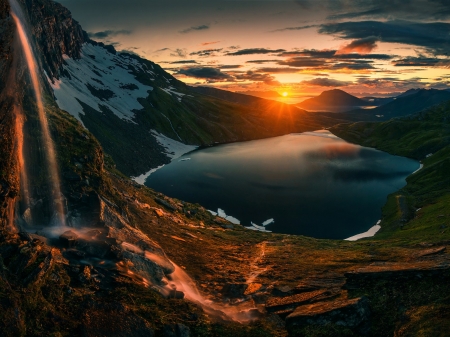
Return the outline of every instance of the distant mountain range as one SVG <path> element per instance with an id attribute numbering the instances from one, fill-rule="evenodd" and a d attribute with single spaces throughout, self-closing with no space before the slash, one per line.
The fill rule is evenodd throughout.
<path id="1" fill-rule="evenodd" d="M 324 111 L 339 112 L 351 110 L 356 107 L 368 106 L 373 105 L 371 102 L 358 98 L 342 90 L 336 89 L 324 91 L 319 96 L 307 99 L 296 105 L 299 107 L 309 111 Z"/>
<path id="2" fill-rule="evenodd" d="M 392 101 L 373 109 L 369 110 L 371 113 L 381 119 L 385 120 L 397 117 L 404 116 L 416 113 L 435 105 L 450 100 L 450 91 L 446 90 L 428 89 L 411 89 L 393 99 Z M 361 109 L 352 112 L 367 112 L 367 110 Z"/>

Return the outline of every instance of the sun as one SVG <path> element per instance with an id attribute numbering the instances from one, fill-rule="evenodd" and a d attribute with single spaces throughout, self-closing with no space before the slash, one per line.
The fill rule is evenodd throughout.
<path id="1" fill-rule="evenodd" d="M 283 92 L 282 95 L 283 97 L 287 97 L 289 95 L 288 92 Z"/>

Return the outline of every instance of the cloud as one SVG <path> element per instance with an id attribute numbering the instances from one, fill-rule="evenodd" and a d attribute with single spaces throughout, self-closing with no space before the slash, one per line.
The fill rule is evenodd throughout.
<path id="1" fill-rule="evenodd" d="M 220 43 L 222 41 L 213 41 L 211 42 L 206 42 L 200 44 L 204 46 Z"/>
<path id="2" fill-rule="evenodd" d="M 450 51 L 450 36 L 447 31 L 450 31 L 450 23 L 439 22 L 423 23 L 396 20 L 384 22 L 372 21 L 346 22 L 325 24 L 321 25 L 318 33 L 333 35 L 343 39 L 365 39 L 371 37 L 376 36 L 380 42 L 398 43 L 416 46 L 423 47 L 437 54 L 448 54 Z"/>
<path id="3" fill-rule="evenodd" d="M 307 29 L 317 27 L 320 25 L 304 25 L 306 26 L 289 27 L 278 29 L 270 31 L 270 32 L 274 32 L 291 31 L 295 31 Z"/>
<path id="4" fill-rule="evenodd" d="M 352 53 L 350 54 L 337 54 L 332 58 L 339 59 L 354 59 L 354 60 L 358 59 L 379 60 L 389 60 L 395 57 L 394 55 L 382 54 L 358 54 Z"/>
<path id="5" fill-rule="evenodd" d="M 225 55 L 235 56 L 246 55 L 261 54 L 280 53 L 287 51 L 283 49 L 275 49 L 277 50 L 262 48 L 251 48 L 249 49 L 242 49 L 235 52 L 229 52 Z"/>
<path id="6" fill-rule="evenodd" d="M 246 61 L 246 63 L 253 63 L 257 64 L 270 63 L 277 62 L 280 60 L 276 60 L 272 59 L 273 60 L 254 60 Z"/>
<path id="7" fill-rule="evenodd" d="M 183 68 L 178 70 L 177 74 L 180 74 L 185 75 L 191 77 L 204 79 L 211 80 L 232 80 L 231 76 L 225 73 L 220 71 L 221 70 L 216 68 L 210 67 L 191 67 L 187 68 Z"/>
<path id="8" fill-rule="evenodd" d="M 449 68 L 450 66 L 450 59 L 443 59 L 437 58 L 425 57 L 421 56 L 423 57 L 406 57 L 402 59 L 398 59 L 393 61 L 392 62 L 393 65 L 399 67 L 436 67 Z"/>
<path id="9" fill-rule="evenodd" d="M 262 72 L 269 73 L 295 73 L 299 71 L 299 69 L 288 67 L 278 67 L 280 68 L 273 67 L 267 68 L 260 68 L 257 70 Z"/>
<path id="10" fill-rule="evenodd" d="M 171 64 L 196 64 L 198 63 L 194 60 L 179 60 L 181 61 L 175 61 L 169 63 Z"/>
<path id="11" fill-rule="evenodd" d="M 327 87 L 340 87 L 347 86 L 353 84 L 353 82 L 346 81 L 342 81 L 328 78 L 315 78 L 313 79 L 300 82 L 301 84 L 305 84 L 309 85 Z"/>
<path id="12" fill-rule="evenodd" d="M 181 49 L 178 48 L 176 49 L 169 55 L 175 57 L 179 57 L 183 58 L 187 57 L 187 50 L 185 48 Z"/>
<path id="13" fill-rule="evenodd" d="M 210 26 L 208 25 L 203 24 L 203 25 L 196 26 L 192 26 L 183 30 L 179 31 L 179 33 L 184 34 L 189 33 L 195 31 L 199 31 L 206 30 L 210 29 Z"/>
<path id="14" fill-rule="evenodd" d="M 210 49 L 202 50 L 194 52 L 192 52 L 188 55 L 193 56 L 206 57 L 215 56 L 215 55 L 223 50 L 223 48 L 218 48 L 220 49 Z"/>
<path id="15" fill-rule="evenodd" d="M 293 67 L 321 67 L 325 65 L 326 65 L 327 61 L 322 59 L 309 58 L 303 57 L 295 57 L 286 60 L 280 61 L 278 61 L 278 64 L 281 65 Z"/>
<path id="16" fill-rule="evenodd" d="M 129 35 L 133 32 L 129 30 L 104 30 L 106 31 L 91 32 L 87 33 L 90 38 L 99 39 L 105 39 L 120 35 Z"/>
<path id="17" fill-rule="evenodd" d="M 347 45 L 339 49 L 336 53 L 337 55 L 341 54 L 358 53 L 363 53 L 361 54 L 369 53 L 374 50 L 377 46 L 378 37 L 371 36 L 369 37 L 363 38 L 356 40 L 353 41 Z"/>
<path id="18" fill-rule="evenodd" d="M 243 67 L 242 65 L 220 65 L 219 68 L 222 69 L 235 69 Z"/>
<path id="19" fill-rule="evenodd" d="M 262 82 L 268 85 L 277 86 L 275 85 L 280 85 L 280 82 L 276 81 L 276 80 L 272 75 L 265 73 L 261 73 L 253 71 L 248 71 L 244 73 L 235 73 L 234 75 L 237 80 L 252 81 L 258 82 Z"/>
<path id="20" fill-rule="evenodd" d="M 322 58 L 320 59 L 326 58 L 330 58 L 334 56 L 336 52 L 336 50 L 325 50 L 307 49 L 303 49 L 305 50 L 295 51 L 290 51 L 281 53 L 276 56 L 287 57 L 295 57 L 299 56 L 303 57 Z"/>

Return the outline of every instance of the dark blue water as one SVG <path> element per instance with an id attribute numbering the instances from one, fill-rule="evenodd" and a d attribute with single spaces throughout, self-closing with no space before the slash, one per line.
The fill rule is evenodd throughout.
<path id="1" fill-rule="evenodd" d="M 222 145 L 192 152 L 173 162 L 152 174 L 146 181 L 146 185 L 169 196 L 193 203 L 198 203 L 210 210 L 216 211 L 221 208 L 230 216 L 239 219 L 242 225 L 250 226 L 252 221 L 258 225 L 272 218 L 276 221 L 265 228 L 278 233 L 297 234 L 321 238 L 343 239 L 365 231 L 374 226 L 381 215 L 381 207 L 385 204 L 387 196 L 405 185 L 405 178 L 419 167 L 419 163 L 413 160 L 392 155 L 372 149 L 350 144 L 327 132 L 294 134 L 262 140 Z M 191 160 L 179 161 L 187 158 Z"/>

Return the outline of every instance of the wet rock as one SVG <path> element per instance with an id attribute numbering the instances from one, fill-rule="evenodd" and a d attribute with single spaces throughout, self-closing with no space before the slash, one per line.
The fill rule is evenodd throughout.
<path id="1" fill-rule="evenodd" d="M 174 289 L 169 292 L 168 298 L 177 299 L 184 299 L 185 296 L 183 292 L 175 290 L 176 289 Z"/>
<path id="2" fill-rule="evenodd" d="M 262 284 L 258 283 L 250 283 L 244 293 L 244 295 L 250 295 L 255 293 L 261 290 L 263 286 Z"/>
<path id="3" fill-rule="evenodd" d="M 65 246 L 70 248 L 75 246 L 79 237 L 77 234 L 70 230 L 65 232 L 59 237 L 59 238 L 62 244 Z"/>
<path id="4" fill-rule="evenodd" d="M 445 261 L 439 263 L 427 260 L 423 262 L 411 263 L 376 263 L 352 272 L 346 273 L 346 282 L 344 286 L 345 289 L 359 289 L 364 283 L 382 280 L 387 280 L 390 282 L 404 282 L 402 281 L 426 277 L 437 277 L 441 278 L 450 276 L 450 264 Z M 438 254 L 435 258 L 439 258 Z"/>
<path id="5" fill-rule="evenodd" d="M 317 325 L 322 326 L 330 324 L 335 324 L 339 326 L 352 328 L 363 327 L 365 322 L 369 319 L 370 313 L 369 304 L 367 298 L 363 297 L 362 298 L 350 299 L 341 299 L 329 302 L 323 302 L 300 306 L 291 314 L 286 319 L 286 325 L 289 330 L 295 327 L 309 325 Z"/>
<path id="6" fill-rule="evenodd" d="M 243 296 L 248 287 L 248 284 L 244 283 L 229 283 L 225 285 L 224 285 L 221 291 L 222 294 L 227 297 L 232 298 L 238 298 Z"/>
<path id="7" fill-rule="evenodd" d="M 91 278 L 91 268 L 88 266 L 84 266 L 82 269 L 80 274 L 78 278 L 79 278 L 80 282 L 85 283 L 89 282 Z"/>
<path id="8" fill-rule="evenodd" d="M 177 209 L 177 208 L 168 202 L 162 199 L 156 198 L 155 197 L 155 201 L 159 204 L 163 206 L 172 211 L 176 211 Z"/>
<path id="9" fill-rule="evenodd" d="M 440 254 L 445 252 L 446 251 L 446 247 L 436 247 L 438 248 L 434 248 L 421 251 L 417 254 L 417 257 L 423 257 L 427 256 Z"/>
<path id="10" fill-rule="evenodd" d="M 279 311 L 292 310 L 297 307 L 303 304 L 316 302 L 321 300 L 328 299 L 334 295 L 326 290 L 315 290 L 317 291 L 308 292 L 280 298 L 273 298 L 269 299 L 266 303 L 266 310 L 271 313 Z"/>
<path id="11" fill-rule="evenodd" d="M 272 293 L 273 296 L 282 297 L 290 296 L 294 294 L 294 290 L 291 287 L 287 286 L 281 286 L 273 288 Z"/>
<path id="12" fill-rule="evenodd" d="M 322 289 L 340 289 L 345 283 L 345 276 L 341 274 L 329 273 L 322 275 L 316 275 L 308 277 L 301 281 L 294 289 L 294 293 L 300 293 L 305 292 Z"/>
<path id="13" fill-rule="evenodd" d="M 190 337 L 190 329 L 186 326 L 182 324 L 172 324 L 170 325 L 165 325 L 163 329 L 163 336 L 166 337 Z"/>
<path id="14" fill-rule="evenodd" d="M 10 191 L 10 186 L 4 179 L 0 180 L 0 197 L 4 197 L 8 195 Z"/>

